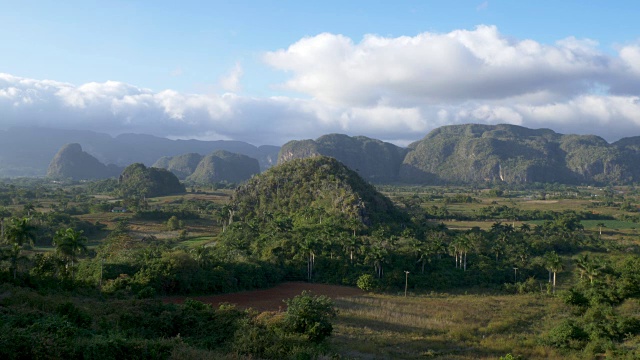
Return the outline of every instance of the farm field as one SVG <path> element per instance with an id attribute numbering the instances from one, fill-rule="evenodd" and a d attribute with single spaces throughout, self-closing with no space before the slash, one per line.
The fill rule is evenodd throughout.
<path id="1" fill-rule="evenodd" d="M 570 314 L 570 309 L 558 298 L 535 294 L 522 295 L 478 294 L 469 295 L 437 293 L 405 296 L 399 295 L 364 293 L 358 288 L 299 282 L 288 282 L 269 289 L 210 296 L 195 296 L 189 298 L 216 306 L 226 303 L 234 304 L 241 308 L 251 308 L 261 311 L 285 311 L 283 299 L 292 298 L 306 289 L 316 295 L 325 295 L 334 299 L 338 313 L 330 343 L 331 351 L 345 358 L 364 359 L 496 359 L 509 353 L 527 359 L 572 359 L 555 349 L 541 344 L 542 337 L 556 324 Z M 163 303 L 181 303 L 188 297 L 164 297 Z M 640 311 L 640 304 L 628 304 L 629 312 Z"/>

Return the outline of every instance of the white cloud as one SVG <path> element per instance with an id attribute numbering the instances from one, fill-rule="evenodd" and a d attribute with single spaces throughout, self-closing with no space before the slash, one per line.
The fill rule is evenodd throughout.
<path id="1" fill-rule="evenodd" d="M 230 72 L 221 78 L 219 82 L 221 87 L 226 91 L 233 92 L 239 92 L 241 89 L 241 85 L 240 81 L 243 74 L 243 70 L 240 63 L 236 63 L 234 67 L 230 71 Z"/>
<path id="2" fill-rule="evenodd" d="M 547 127 L 565 133 L 596 133 L 610 140 L 640 134 L 640 46 L 636 44 L 622 46 L 616 55 L 602 54 L 594 41 L 569 37 L 549 46 L 530 40 L 516 40 L 502 35 L 493 26 L 480 26 L 473 30 L 458 30 L 445 34 L 426 33 L 395 38 L 367 35 L 358 44 L 345 36 L 326 33 L 302 39 L 287 48 L 266 53 L 264 60 L 276 69 L 284 71 L 290 78 L 281 86 L 306 94 L 305 98 L 285 97 L 252 97 L 238 94 L 243 71 L 239 62 L 219 83 L 229 94 L 190 94 L 167 90 L 156 92 L 118 81 L 76 85 L 48 80 L 29 79 L 0 73 L 0 127 L 31 125 L 95 130 L 115 134 L 129 132 L 147 133 L 175 138 L 213 138 L 242 140 L 257 144 L 281 144 L 292 139 L 312 138 L 334 132 L 368 136 L 403 144 L 422 138 L 427 132 L 438 126 L 471 122 L 492 124 L 508 123 L 531 127 Z"/>
<path id="3" fill-rule="evenodd" d="M 368 34 L 357 44 L 347 37 L 327 33 L 301 39 L 287 48 L 265 53 L 265 61 L 275 68 L 289 72 L 292 76 L 283 86 L 289 89 L 310 95 L 323 101 L 353 106 L 372 105 L 383 101 L 387 104 L 410 105 L 429 103 L 494 99 L 531 94 L 544 90 L 564 98 L 589 90 L 593 82 L 598 81 L 615 67 L 606 56 L 597 51 L 597 43 L 590 40 L 565 39 L 553 45 L 546 45 L 530 40 L 514 40 L 504 36 L 493 26 L 479 26 L 473 30 L 457 30 L 446 34 L 430 33 L 392 38 Z"/>

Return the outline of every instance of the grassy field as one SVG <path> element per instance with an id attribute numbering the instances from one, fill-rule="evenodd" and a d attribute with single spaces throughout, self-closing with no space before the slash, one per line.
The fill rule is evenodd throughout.
<path id="1" fill-rule="evenodd" d="M 451 295 L 438 294 L 432 295 L 402 297 L 386 295 L 372 295 L 340 299 L 336 301 L 339 313 L 332 344 L 342 356 L 364 359 L 496 359 L 509 353 L 528 359 L 568 359 L 573 358 L 541 344 L 542 334 L 567 315 L 569 310 L 559 299 L 540 295 Z"/>

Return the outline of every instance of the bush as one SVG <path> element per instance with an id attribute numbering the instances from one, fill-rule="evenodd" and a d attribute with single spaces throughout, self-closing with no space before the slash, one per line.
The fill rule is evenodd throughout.
<path id="1" fill-rule="evenodd" d="M 358 288 L 364 291 L 369 292 L 376 288 L 376 280 L 372 275 L 368 274 L 362 274 L 358 279 L 356 284 Z"/>
<path id="2" fill-rule="evenodd" d="M 287 310 L 284 321 L 285 323 L 285 328 L 292 332 L 306 335 L 309 340 L 315 343 L 321 342 L 326 338 L 331 335 L 333 328 L 331 321 L 337 314 L 332 300 L 326 296 L 313 296 L 305 290 L 302 294 L 286 301 L 287 306 Z"/>
<path id="3" fill-rule="evenodd" d="M 547 343 L 552 346 L 559 348 L 574 349 L 582 349 L 585 345 L 589 335 L 580 327 L 571 320 L 565 320 L 550 331 L 547 337 Z"/>

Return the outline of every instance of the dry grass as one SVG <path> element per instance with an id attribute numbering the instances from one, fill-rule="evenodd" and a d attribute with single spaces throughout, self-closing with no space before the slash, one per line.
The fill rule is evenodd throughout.
<path id="1" fill-rule="evenodd" d="M 340 314 L 337 322 L 333 344 L 344 355 L 357 358 L 414 359 L 427 357 L 438 359 L 496 359 L 509 353 L 531 359 L 565 358 L 552 349 L 538 344 L 540 335 L 568 311 L 558 299 L 531 295 L 484 296 L 480 295 L 438 295 L 434 296 L 402 297 L 383 295 L 369 295 L 360 297 L 344 298 L 336 301 Z"/>

